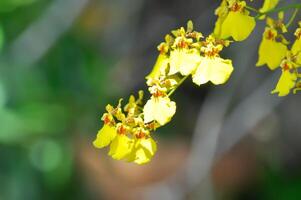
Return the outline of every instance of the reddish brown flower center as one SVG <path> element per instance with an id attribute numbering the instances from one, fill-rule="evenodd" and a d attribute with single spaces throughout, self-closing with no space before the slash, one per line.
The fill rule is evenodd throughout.
<path id="1" fill-rule="evenodd" d="M 155 124 L 153 123 L 151 123 L 146 126 L 150 129 L 154 129 L 155 128 Z"/>
<path id="2" fill-rule="evenodd" d="M 136 134 L 136 138 L 139 139 L 145 138 L 145 136 L 146 136 L 144 132 L 140 131 L 140 132 Z"/>
<path id="3" fill-rule="evenodd" d="M 126 128 L 122 125 L 118 127 L 117 131 L 120 135 L 124 135 L 126 132 Z"/>
<path id="4" fill-rule="evenodd" d="M 154 94 L 153 92 L 153 96 L 156 97 L 164 96 L 164 93 L 158 90 L 156 90 Z"/>
<path id="5" fill-rule="evenodd" d="M 275 35 L 270 29 L 267 33 L 266 39 L 267 38 L 269 40 L 273 40 L 275 37 Z"/>
<path id="6" fill-rule="evenodd" d="M 242 6 L 237 3 L 234 3 L 230 10 L 234 12 L 240 11 L 242 7 Z"/>
<path id="7" fill-rule="evenodd" d="M 159 50 L 160 54 L 164 54 L 165 52 L 164 45 L 160 45 L 159 48 Z"/>
<path id="8" fill-rule="evenodd" d="M 210 51 L 206 52 L 206 56 L 210 57 L 214 57 L 219 54 L 219 50 L 215 48 L 214 48 Z"/>
<path id="9" fill-rule="evenodd" d="M 178 44 L 178 47 L 181 48 L 187 48 L 188 46 L 188 45 L 185 41 L 181 40 Z"/>
<path id="10" fill-rule="evenodd" d="M 284 63 L 282 67 L 284 71 L 290 70 L 290 68 L 288 64 L 289 63 Z"/>
<path id="11" fill-rule="evenodd" d="M 103 121 L 104 121 L 104 124 L 108 124 L 112 121 L 110 120 L 108 115 L 106 115 Z"/>

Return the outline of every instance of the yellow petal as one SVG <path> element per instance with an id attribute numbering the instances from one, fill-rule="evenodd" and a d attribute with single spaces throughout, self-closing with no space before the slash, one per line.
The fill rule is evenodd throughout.
<path id="1" fill-rule="evenodd" d="M 153 69 L 150 74 L 146 76 L 146 79 L 153 78 L 157 78 L 162 74 L 164 74 L 164 72 L 168 65 L 169 60 L 166 54 L 159 54 L 159 55 L 155 64 L 153 68 Z"/>
<path id="2" fill-rule="evenodd" d="M 292 47 L 292 52 L 294 55 L 301 52 L 301 37 L 300 39 L 296 39 Z"/>
<path id="3" fill-rule="evenodd" d="M 131 152 L 133 145 L 133 140 L 129 138 L 125 135 L 120 135 L 118 134 L 112 142 L 110 146 L 110 150 L 108 154 L 113 158 L 117 160 L 119 160 L 125 157 Z"/>
<path id="4" fill-rule="evenodd" d="M 259 58 L 257 64 L 256 62 L 256 66 L 260 66 L 266 64 L 272 70 L 276 69 L 280 64 L 283 58 L 286 56 L 287 48 L 284 44 L 271 40 L 269 40 L 264 37 L 262 40 L 262 41 L 259 48 Z"/>
<path id="5" fill-rule="evenodd" d="M 179 72 L 184 76 L 189 75 L 196 67 L 200 60 L 200 53 L 195 49 L 176 49 L 170 52 L 170 68 L 169 75 L 171 75 Z"/>
<path id="6" fill-rule="evenodd" d="M 230 60 L 225 60 L 221 58 L 217 57 L 213 58 L 203 57 L 195 73 L 193 74 L 192 78 L 194 83 L 198 85 L 204 84 L 210 81 L 214 84 L 216 85 L 225 83 L 229 78 L 233 70 L 232 61 Z"/>
<path id="7" fill-rule="evenodd" d="M 232 36 L 234 40 L 239 41 L 245 40 L 251 33 L 255 27 L 256 23 L 254 18 L 247 15 L 243 14 L 240 12 L 236 12 L 230 11 L 228 15 L 224 21 L 221 28 L 221 38 L 224 39 L 228 38 L 228 37 Z"/>
<path id="8" fill-rule="evenodd" d="M 117 133 L 115 127 L 110 126 L 108 125 L 104 125 L 100 131 L 98 132 L 97 137 L 93 142 L 93 145 L 97 148 L 102 148 L 110 144 L 113 139 L 115 138 Z"/>
<path id="9" fill-rule="evenodd" d="M 157 146 L 155 141 L 150 137 L 146 139 L 144 138 L 140 139 L 140 143 L 141 147 L 145 148 L 152 156 L 156 153 L 157 149 Z"/>
<path id="10" fill-rule="evenodd" d="M 216 21 L 213 33 L 216 38 L 220 38 L 221 32 L 221 27 L 224 20 L 224 19 L 221 18 L 223 17 L 218 17 L 217 21 Z"/>
<path id="11" fill-rule="evenodd" d="M 147 123 L 151 122 L 151 121 L 155 120 L 161 125 L 163 125 L 170 121 L 173 115 L 175 114 L 176 110 L 176 106 L 175 102 L 171 101 L 168 97 L 151 97 L 151 99 L 147 101 L 147 102 L 145 105 L 143 110 L 144 114 L 144 122 Z"/>
<path id="12" fill-rule="evenodd" d="M 299 67 L 301 64 L 301 37 L 300 39 L 296 39 L 296 40 L 293 45 L 292 47 L 292 51 L 293 55 L 297 55 L 297 63 Z"/>
<path id="13" fill-rule="evenodd" d="M 266 12 L 276 7 L 279 1 L 280 0 L 265 0 L 262 9 L 261 7 L 259 11 L 262 12 Z"/>
<path id="14" fill-rule="evenodd" d="M 259 9 L 260 12 L 263 13 L 275 8 L 277 5 L 279 1 L 280 0 L 265 0 L 263 5 L 262 8 Z M 265 17 L 264 15 L 259 18 L 260 19 L 264 19 Z"/>
<path id="15" fill-rule="evenodd" d="M 138 164 L 145 164 L 149 162 L 157 151 L 157 146 L 155 141 L 151 138 L 146 138 L 148 139 L 143 138 L 142 139 L 138 139 L 135 145 L 133 152 L 132 152 L 128 161 L 132 161 Z"/>
<path id="16" fill-rule="evenodd" d="M 278 93 L 278 96 L 284 96 L 288 95 L 291 89 L 294 88 L 297 79 L 297 75 L 294 73 L 292 73 L 288 70 L 283 70 L 280 78 L 277 84 L 275 89 L 271 92 L 272 94 L 277 93 Z"/>

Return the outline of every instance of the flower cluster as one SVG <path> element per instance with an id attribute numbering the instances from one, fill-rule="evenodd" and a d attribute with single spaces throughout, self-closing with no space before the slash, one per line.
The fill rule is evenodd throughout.
<path id="1" fill-rule="evenodd" d="M 282 60 L 286 55 L 287 50 L 287 46 L 286 46 L 288 43 L 283 34 L 287 32 L 287 30 L 284 24 L 283 23 L 283 12 L 279 13 L 279 19 L 276 21 L 271 18 L 268 17 L 266 21 L 267 21 L 267 26 L 265 29 L 259 49 L 259 57 L 258 61 L 256 65 L 261 66 L 265 64 L 272 70 L 273 70 L 279 66 Z"/>
<path id="2" fill-rule="evenodd" d="M 165 36 L 165 41 L 158 46 L 159 54 L 156 62 L 150 74 L 146 75 L 146 82 L 151 97 L 145 102 L 143 100 L 143 92 L 140 91 L 137 99 L 132 95 L 129 99 L 126 105 L 122 108 L 122 98 L 116 107 L 107 104 L 105 115 L 104 113 L 102 119 L 104 124 L 93 143 L 96 148 L 101 148 L 109 146 L 109 154 L 112 158 L 138 164 L 144 164 L 149 162 L 155 154 L 157 149 L 156 143 L 152 136 L 156 129 L 167 124 L 176 113 L 176 103 L 170 99 L 175 90 L 190 76 L 193 83 L 199 86 L 206 83 L 210 82 L 217 85 L 226 83 L 233 71 L 232 60 L 221 58 L 220 53 L 224 47 L 229 46 L 233 41 L 227 40 L 241 41 L 247 39 L 252 32 L 256 25 L 256 19 L 266 19 L 266 25 L 259 48 L 259 56 L 257 66 L 267 65 L 269 69 L 273 70 L 280 68 L 282 72 L 281 76 L 276 86 L 272 93 L 278 93 L 279 96 L 285 96 L 293 89 L 294 92 L 301 90 L 301 76 L 298 72 L 298 69 L 301 65 L 301 21 L 298 28 L 295 32 L 296 39 L 290 49 L 289 43 L 285 38 L 289 24 L 284 25 L 284 13 L 280 12 L 276 21 L 267 15 L 276 10 L 279 0 L 265 0 L 262 7 L 258 10 L 247 5 L 246 1 L 240 0 L 222 0 L 220 5 L 214 13 L 218 16 L 213 33 L 206 37 L 200 32 L 195 31 L 193 27 L 193 23 L 189 21 L 186 29 L 182 27 L 173 31 Z M 296 11 L 288 23 L 291 23 L 296 16 L 298 9 Z M 297 8 L 301 8 L 301 4 L 296 5 Z M 252 12 L 258 15 L 251 16 Z"/>
<path id="3" fill-rule="evenodd" d="M 299 27 L 295 32 L 296 39 L 291 48 L 288 47 L 289 43 L 285 38 L 284 34 L 288 32 L 286 26 L 283 22 L 284 16 L 283 12 L 278 13 L 278 19 L 274 20 L 268 17 L 266 21 L 268 26 L 265 29 L 259 49 L 259 57 L 258 61 L 256 65 L 258 66 L 267 65 L 269 69 L 274 70 L 278 68 L 281 68 L 282 73 L 278 82 L 275 89 L 271 92 L 272 94 L 276 93 L 280 96 L 287 96 L 293 88 L 294 92 L 295 92 L 301 88 L 298 78 L 299 76 L 298 69 L 301 65 L 301 38 L 301 22 L 299 23 Z"/>
<path id="4" fill-rule="evenodd" d="M 301 84 L 300 75 L 297 69 L 301 67 L 301 23 L 300 21 L 299 26 L 300 26 L 295 32 L 296 39 L 292 46 L 291 50 L 287 50 L 285 55 L 283 59 L 281 60 L 280 67 L 282 72 L 279 80 L 277 84 L 275 89 L 271 92 L 274 93 L 278 93 L 279 96 L 285 96 L 289 94 L 292 89 L 293 89 L 294 93 L 299 90 L 301 89 Z"/>
<path id="5" fill-rule="evenodd" d="M 186 31 L 183 27 L 173 31 L 165 37 L 165 41 L 158 45 L 159 55 L 151 73 L 146 78 L 150 94 L 150 98 L 143 105 L 143 94 L 141 91 L 137 100 L 132 95 L 124 108 L 121 107 L 122 100 L 115 108 L 109 104 L 106 108 L 107 111 L 102 118 L 104 125 L 97 135 L 97 137 L 93 143 L 96 148 L 110 147 L 109 154 L 112 158 L 119 160 L 122 159 L 126 161 L 141 164 L 149 162 L 157 150 L 156 143 L 152 137 L 152 133 L 158 128 L 168 123 L 174 115 L 176 111 L 176 103 L 169 98 L 176 89 L 187 77 L 191 76 L 194 83 L 198 85 L 204 84 L 210 81 L 216 85 L 225 83 L 229 78 L 233 70 L 233 68 L 231 60 L 221 58 L 219 54 L 224 47 L 229 45 L 229 41 L 220 39 L 216 39 L 212 34 L 205 39 L 201 33 L 193 30 L 193 23 L 188 21 Z"/>
<path id="6" fill-rule="evenodd" d="M 117 160 L 123 159 L 130 162 L 134 162 L 138 164 L 142 164 L 148 162 L 155 153 L 157 149 L 155 141 L 151 138 L 150 132 L 156 128 L 156 124 L 152 123 L 145 124 L 143 120 L 142 111 L 143 93 L 141 90 L 139 93 L 139 98 L 136 100 L 134 96 L 130 96 L 128 103 L 122 108 L 121 104 L 123 99 L 119 100 L 119 104 L 115 107 L 108 105 L 106 107 L 107 112 L 103 114 L 102 119 L 104 125 L 98 133 L 96 138 L 93 143 L 96 148 L 101 148 L 105 147 L 109 145 L 110 149 L 108 154 L 113 158 Z"/>
<path id="7" fill-rule="evenodd" d="M 263 33 L 262 40 L 260 44 L 258 53 L 259 57 L 256 66 L 260 66 L 267 65 L 270 70 L 274 70 L 278 68 L 282 68 L 282 74 L 275 88 L 271 93 L 278 93 L 279 96 L 286 96 L 292 89 L 295 92 L 301 89 L 298 70 L 300 66 L 300 59 L 301 55 L 300 50 L 301 49 L 300 28 L 297 29 L 295 33 L 296 39 L 290 50 L 289 46 L 290 42 L 286 40 L 284 35 L 288 32 L 287 28 L 290 24 L 284 25 L 284 12 L 278 12 L 278 19 L 275 20 L 266 15 L 274 9 L 275 9 L 279 2 L 279 0 L 265 0 L 262 7 L 258 10 L 248 6 L 246 2 L 241 0 L 222 0 L 220 6 L 216 9 L 215 13 L 218 17 L 217 21 L 216 21 L 213 35 L 217 38 L 225 39 L 228 38 L 232 38 L 236 41 L 241 41 L 246 39 L 252 32 L 256 24 L 255 19 L 260 19 L 258 20 L 266 19 L 266 23 L 267 25 Z M 251 16 L 251 11 L 258 14 L 255 16 Z M 301 5 L 297 5 L 296 12 L 299 10 L 298 6 L 301 7 Z M 295 16 L 294 14 L 290 21 L 292 22 Z"/>
<path id="8" fill-rule="evenodd" d="M 167 35 L 165 38 L 165 42 L 161 43 L 158 48 L 160 53 L 158 57 L 157 62 L 152 72 L 147 77 L 147 79 L 152 79 L 157 78 L 163 75 L 163 77 L 176 75 L 184 77 L 191 75 L 194 83 L 198 85 L 204 84 L 210 81 L 211 82 L 216 85 L 225 83 L 231 75 L 233 68 L 231 60 L 221 58 L 219 54 L 223 48 L 231 43 L 227 40 L 218 39 L 213 35 L 209 35 L 205 40 L 201 33 L 192 31 L 193 26 L 191 20 L 188 23 L 187 32 L 183 27 L 177 30 L 172 31 L 172 35 Z"/>

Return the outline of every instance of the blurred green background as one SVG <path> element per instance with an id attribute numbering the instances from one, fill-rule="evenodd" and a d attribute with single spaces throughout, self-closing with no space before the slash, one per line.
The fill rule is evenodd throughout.
<path id="1" fill-rule="evenodd" d="M 192 137 L 199 109 L 213 90 L 219 93 L 220 101 L 234 88 L 235 92 L 229 105 L 229 113 L 244 98 L 262 84 L 272 74 L 267 69 L 255 69 L 257 46 L 253 41 L 259 42 L 264 23 L 259 24 L 258 28 L 245 45 L 237 44 L 225 51 L 225 57 L 233 58 L 237 68 L 232 78 L 241 80 L 239 86 L 232 81 L 215 89 L 209 84 L 200 88 L 186 82 L 175 96 L 178 106 L 176 115 L 171 124 L 161 129 L 156 137 L 159 149 L 158 155 L 150 165 L 139 167 L 112 160 L 105 155 L 106 150 L 95 150 L 91 144 L 98 130 L 101 126 L 100 117 L 107 103 L 116 104 L 120 96 L 125 98 L 139 89 L 146 89 L 144 77 L 151 69 L 157 55 L 156 47 L 170 30 L 185 24 L 188 19 L 195 21 L 196 28 L 207 34 L 211 32 L 215 22 L 214 10 L 220 1 L 172 0 L 163 1 L 129 0 L 0 0 L 0 200 L 77 199 L 148 199 L 140 195 L 141 189 L 170 178 L 184 165 L 189 155 Z M 300 94 L 289 97 L 271 111 L 253 127 L 248 129 L 246 136 L 233 148 L 216 161 L 210 170 L 216 199 L 238 199 L 293 200 L 301 199 L 301 149 L 299 144 L 301 140 L 300 116 Z M 245 114 L 253 116 L 277 97 L 268 94 L 277 81 L 277 77 L 271 80 L 271 86 L 263 92 L 265 101 L 254 102 L 250 106 L 254 112 Z M 192 191 L 188 190 L 180 199 L 198 199 L 198 186 Z M 263 107 L 256 106 L 263 102 Z M 161 196 L 155 199 L 166 199 Z M 245 70 L 240 73 L 244 65 Z"/>

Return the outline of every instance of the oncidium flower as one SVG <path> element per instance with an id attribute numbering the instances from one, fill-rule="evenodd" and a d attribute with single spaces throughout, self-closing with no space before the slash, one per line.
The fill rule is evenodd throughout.
<path id="1" fill-rule="evenodd" d="M 186 30 L 182 27 L 179 29 L 172 31 L 172 33 L 175 38 L 171 44 L 169 55 L 169 64 L 170 68 L 168 74 L 168 75 L 172 75 L 178 73 L 178 71 L 181 75 L 185 76 L 189 75 L 193 72 L 200 61 L 200 52 L 198 46 L 198 41 L 203 37 L 201 33 L 199 32 L 193 31 L 193 25 L 191 21 L 189 21 L 187 25 L 187 30 Z"/>
<path id="2" fill-rule="evenodd" d="M 153 157 L 157 150 L 157 146 L 155 141 L 150 137 L 149 132 L 144 129 L 140 128 L 138 128 L 135 130 L 135 134 L 136 140 L 130 153 L 126 158 L 128 162 L 134 162 L 138 164 L 144 164 L 150 161 L 152 157 Z"/>
<path id="3" fill-rule="evenodd" d="M 288 59 L 284 59 L 281 64 L 282 72 L 281 76 L 277 84 L 275 89 L 271 92 L 272 94 L 277 93 L 278 93 L 278 96 L 285 96 L 289 94 L 291 90 L 292 89 L 294 88 L 296 83 L 297 77 L 298 76 L 296 71 L 295 68 L 295 64 Z"/>
<path id="4" fill-rule="evenodd" d="M 288 50 L 286 45 L 287 43 L 283 35 L 278 33 L 277 28 L 282 30 L 284 33 L 286 30 L 283 25 L 282 20 L 282 19 L 278 21 L 275 21 L 270 18 L 268 18 L 266 23 L 270 26 L 265 28 L 260 46 L 259 45 L 259 50 L 258 55 L 259 53 L 258 63 L 257 61 L 256 66 L 261 66 L 265 64 L 272 70 L 276 69 L 280 64 L 283 58 L 285 57 Z"/>
<path id="5" fill-rule="evenodd" d="M 216 11 L 216 15 L 218 15 L 218 18 L 215 27 L 214 33 L 215 37 L 222 39 L 226 39 L 230 37 L 231 37 L 236 41 L 242 41 L 246 39 L 251 33 L 255 27 L 256 23 L 254 17 L 249 16 L 249 12 L 245 9 L 246 5 L 246 1 L 234 0 L 223 0 L 220 6 Z"/>
<path id="6" fill-rule="evenodd" d="M 167 89 L 166 87 L 161 87 L 157 82 L 153 83 L 155 82 L 148 81 L 149 86 L 151 86 L 149 89 L 152 96 L 146 103 L 143 109 L 144 117 L 144 123 L 148 123 L 154 121 L 155 121 L 161 126 L 162 126 L 169 122 L 175 113 L 176 111 L 176 103 L 170 100 L 166 93 Z"/>
<path id="7" fill-rule="evenodd" d="M 159 54 L 157 61 L 152 71 L 145 79 L 153 78 L 157 78 L 162 75 L 173 75 L 179 73 L 184 76 L 190 75 L 194 70 L 200 61 L 200 52 L 198 47 L 198 43 L 203 36 L 200 32 L 193 31 L 193 24 L 190 20 L 187 24 L 187 28 L 182 27 L 179 29 L 173 30 L 171 35 L 167 34 L 165 37 L 165 42 L 163 42 L 158 46 Z"/>
<path id="8" fill-rule="evenodd" d="M 220 58 L 219 53 L 223 48 L 222 44 L 217 42 L 213 36 L 209 36 L 204 43 L 204 45 L 201 49 L 201 51 L 205 55 L 201 57 L 201 61 L 194 73 L 192 75 L 192 79 L 195 84 L 199 85 L 207 83 L 209 81 L 216 85 L 220 84 L 224 84 L 229 78 L 232 73 L 233 70 L 232 61 L 228 59 L 224 59 Z"/>
<path id="9" fill-rule="evenodd" d="M 133 146 L 133 139 L 130 138 L 126 135 L 129 134 L 129 127 L 127 127 L 123 124 L 122 123 L 118 123 L 116 128 L 117 130 L 117 135 L 112 142 L 111 141 L 109 155 L 113 158 L 117 160 L 123 159 L 126 156 L 130 153 Z"/>
<path id="10" fill-rule="evenodd" d="M 176 110 L 176 106 L 175 102 L 171 101 L 168 96 L 152 96 L 150 100 L 148 100 L 144 107 L 143 112 L 144 110 L 144 122 L 147 123 L 154 121 L 154 120 L 158 122 L 161 126 L 164 125 L 171 120 L 172 116 L 175 114 Z"/>

